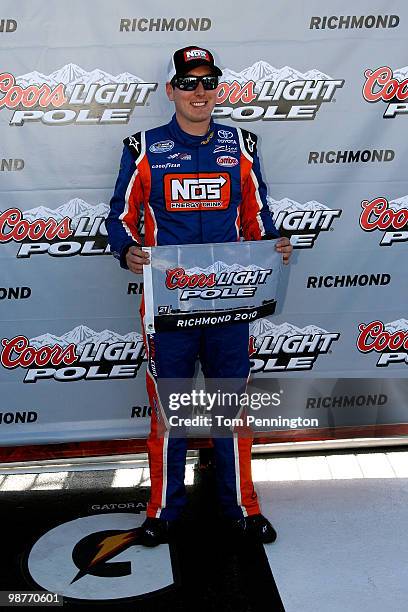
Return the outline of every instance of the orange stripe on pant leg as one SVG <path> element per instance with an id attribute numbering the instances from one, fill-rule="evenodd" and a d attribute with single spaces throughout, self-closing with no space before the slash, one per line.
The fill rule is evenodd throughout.
<path id="1" fill-rule="evenodd" d="M 151 428 L 147 443 L 149 462 L 151 486 L 151 493 L 147 508 L 147 517 L 156 518 L 162 507 L 163 489 L 165 482 L 164 474 L 165 462 L 163 461 L 164 437 L 159 435 L 159 425 L 155 407 L 158 405 L 155 385 L 148 371 L 146 374 L 146 384 L 150 402 L 151 410 Z"/>
<path id="2" fill-rule="evenodd" d="M 241 499 L 241 504 L 245 509 L 248 515 L 248 516 L 260 513 L 260 509 L 257 496 L 252 479 L 251 466 L 251 458 L 252 438 L 248 437 L 241 437 L 236 434 L 236 448 L 238 448 L 239 478 L 240 493 Z"/>
<path id="3" fill-rule="evenodd" d="M 151 487 L 150 498 L 147 507 L 147 516 L 151 518 L 159 518 L 163 505 L 163 496 L 167 482 L 167 458 L 164 457 L 164 453 L 167 449 L 167 445 L 164 437 L 164 425 L 160 417 L 160 402 L 157 391 L 155 380 L 149 369 L 149 346 L 148 339 L 145 333 L 144 322 L 145 306 L 143 295 L 140 307 L 140 312 L 142 323 L 143 339 L 147 358 L 146 385 L 151 411 L 151 424 L 150 433 L 147 442 Z"/>

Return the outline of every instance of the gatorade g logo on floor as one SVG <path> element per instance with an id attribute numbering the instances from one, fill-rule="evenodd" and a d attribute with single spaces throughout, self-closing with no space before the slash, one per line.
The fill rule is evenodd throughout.
<path id="1" fill-rule="evenodd" d="M 129 513 L 115 513 L 82 517 L 57 526 L 40 537 L 35 543 L 28 555 L 27 567 L 30 578 L 47 591 L 59 593 L 65 597 L 81 600 L 104 601 L 136 597 L 146 594 L 152 595 L 172 586 L 175 582 L 168 544 L 152 549 L 147 549 L 139 544 L 139 528 L 145 516 Z"/>
<path id="2" fill-rule="evenodd" d="M 230 201 L 230 194 L 231 190 L 229 173 L 221 172 L 219 173 L 201 173 L 199 177 L 194 174 L 169 174 L 164 177 L 164 184 L 166 207 L 168 211 L 173 211 L 223 210 L 228 208 Z"/>

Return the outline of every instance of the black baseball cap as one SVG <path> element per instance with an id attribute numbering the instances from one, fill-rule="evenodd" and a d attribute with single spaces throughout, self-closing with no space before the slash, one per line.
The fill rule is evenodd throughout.
<path id="1" fill-rule="evenodd" d="M 214 58 L 211 52 L 200 47 L 194 46 L 188 46 L 174 52 L 168 77 L 169 82 L 176 75 L 181 76 L 193 69 L 199 66 L 208 66 L 216 76 L 222 76 L 222 71 L 214 64 Z"/>

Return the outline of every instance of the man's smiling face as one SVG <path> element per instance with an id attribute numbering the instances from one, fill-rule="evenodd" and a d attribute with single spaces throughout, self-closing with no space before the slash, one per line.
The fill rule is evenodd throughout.
<path id="1" fill-rule="evenodd" d="M 189 133 L 205 134 L 216 102 L 216 90 L 205 90 L 201 82 L 194 91 L 184 91 L 177 88 L 173 88 L 170 83 L 166 83 L 166 91 L 169 99 L 175 103 L 176 116 L 179 124 L 182 129 Z M 186 76 L 203 76 L 212 74 L 211 70 L 205 66 L 200 66 L 188 72 Z"/>

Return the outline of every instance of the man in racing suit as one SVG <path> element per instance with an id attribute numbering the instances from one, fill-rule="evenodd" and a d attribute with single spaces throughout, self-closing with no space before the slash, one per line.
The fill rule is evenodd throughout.
<path id="1" fill-rule="evenodd" d="M 106 223 L 112 252 L 122 267 L 139 274 L 149 258 L 141 248 L 141 240 L 137 230 L 142 205 L 144 209 L 145 246 L 214 243 L 239 241 L 241 232 L 245 240 L 269 239 L 278 237 L 266 200 L 266 186 L 262 179 L 257 151 L 257 137 L 247 130 L 214 123 L 211 116 L 216 100 L 216 89 L 221 71 L 215 64 L 211 52 L 199 47 L 192 46 L 175 51 L 166 88 L 167 97 L 175 104 L 175 114 L 169 123 L 125 139 L 119 174 Z M 148 441 L 151 488 L 146 520 L 142 527 L 142 544 L 153 546 L 166 540 L 168 529 L 179 517 L 186 500 L 184 480 L 187 439 L 159 433 L 163 409 L 156 384 L 162 378 L 192 379 L 198 357 L 206 379 L 247 379 L 250 369 L 248 352 L 249 330 L 246 324 L 145 334 L 147 361 L 147 388 L 152 409 L 151 432 Z M 276 533 L 270 523 L 261 514 L 251 475 L 251 439 L 234 434 L 214 440 L 218 492 L 221 508 L 235 529 L 252 533 L 263 542 L 275 541 Z M 292 248 L 287 238 L 280 238 L 275 248 L 282 253 L 284 263 L 288 263 Z"/>

